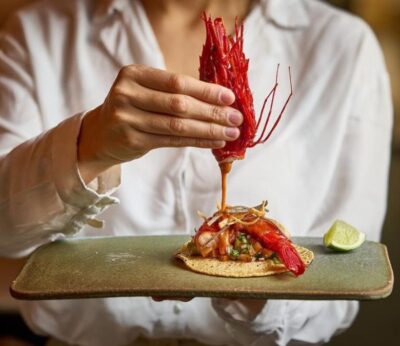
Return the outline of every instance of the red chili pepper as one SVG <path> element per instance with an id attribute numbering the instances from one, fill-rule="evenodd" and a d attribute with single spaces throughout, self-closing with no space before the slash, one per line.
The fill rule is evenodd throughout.
<path id="1" fill-rule="evenodd" d="M 289 67 L 289 75 L 291 91 L 283 107 L 271 128 L 267 132 L 267 127 L 271 116 L 275 95 L 278 85 L 279 64 L 277 68 L 275 84 L 265 99 L 258 120 L 256 121 L 252 94 L 250 90 L 247 77 L 249 62 L 243 51 L 243 24 L 239 27 L 236 19 L 235 26 L 235 36 L 227 35 L 223 22 L 221 18 L 216 18 L 214 21 L 203 12 L 203 19 L 205 23 L 207 35 L 200 60 L 200 80 L 215 83 L 231 89 L 235 95 L 235 101 L 232 106 L 242 113 L 244 120 L 240 128 L 240 137 L 234 141 L 226 143 L 225 147 L 218 149 L 214 149 L 213 153 L 219 163 L 231 162 L 238 159 L 243 159 L 247 148 L 253 147 L 258 144 L 264 143 L 269 139 L 279 122 L 293 93 L 292 88 L 291 76 Z M 268 114 L 264 118 L 264 111 L 270 97 L 271 99 Z M 256 135 L 259 130 L 261 130 L 256 140 Z"/>

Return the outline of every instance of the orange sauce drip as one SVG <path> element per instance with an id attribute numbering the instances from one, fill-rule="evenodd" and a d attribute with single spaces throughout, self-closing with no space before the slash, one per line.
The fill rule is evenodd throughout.
<path id="1" fill-rule="evenodd" d="M 221 212 L 224 212 L 226 208 L 226 179 L 227 175 L 230 171 L 232 166 L 232 162 L 226 162 L 224 163 L 220 163 L 219 165 L 221 173 L 221 185 L 222 189 L 221 204 Z"/>

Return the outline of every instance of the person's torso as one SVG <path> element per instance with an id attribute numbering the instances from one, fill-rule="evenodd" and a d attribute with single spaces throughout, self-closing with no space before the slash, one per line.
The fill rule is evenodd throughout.
<path id="1" fill-rule="evenodd" d="M 291 9 L 272 1 L 264 1 L 253 9 L 245 21 L 244 50 L 250 60 L 249 79 L 254 98 L 255 111 L 258 116 L 265 96 L 274 84 L 276 67 L 280 64 L 279 86 L 271 117 L 278 115 L 290 91 L 287 69 L 291 65 L 294 88 L 294 95 L 277 129 L 267 143 L 248 150 L 245 160 L 234 163 L 232 171 L 228 177 L 227 203 L 233 205 L 256 205 L 267 198 L 270 216 L 285 224 L 292 235 L 321 235 L 326 225 L 317 222 L 320 211 L 329 193 L 330 180 L 335 168 L 335 161 L 343 136 L 348 112 L 346 99 L 352 95 L 341 95 L 343 89 L 338 80 L 347 76 L 334 75 L 324 66 L 336 63 L 320 56 L 332 54 L 341 38 L 336 29 L 330 29 L 318 36 L 319 29 L 312 30 L 306 17 L 295 18 L 296 14 L 308 15 L 307 8 L 312 3 L 299 1 L 292 19 L 288 13 Z M 26 33 L 39 106 L 43 119 L 43 129 L 50 128 L 69 116 L 93 108 L 102 103 L 120 68 L 128 64 L 144 64 L 164 69 L 163 57 L 139 1 L 121 2 L 112 10 L 99 6 L 93 13 L 91 1 L 72 1 L 62 5 L 51 5 L 53 9 L 45 14 L 42 26 Z M 121 203 L 110 208 L 100 216 L 107 222 L 103 230 L 84 229 L 78 236 L 112 235 L 191 234 L 202 221 L 197 215 L 198 210 L 209 216 L 215 209 L 221 194 L 219 168 L 210 150 L 190 148 L 153 150 L 140 159 L 124 164 L 122 168 L 122 183 L 116 194 Z M 63 314 L 66 326 L 78 323 L 83 327 L 63 329 L 62 324 L 33 326 L 38 330 L 66 335 L 70 334 L 70 339 L 89 344 L 94 340 L 86 339 L 84 329 L 103 327 L 117 330 L 120 336 L 114 344 L 132 339 L 139 333 L 168 337 L 168 331 L 175 330 L 174 335 L 192 335 L 207 338 L 208 333 L 217 335 L 223 324 L 212 309 L 208 300 L 197 299 L 183 305 L 171 302 L 155 303 L 143 298 L 122 298 L 72 302 L 49 302 L 25 304 L 24 310 L 29 319 L 42 318 L 48 321 Z M 281 23 L 276 23 L 276 19 L 268 17 L 264 11 L 280 7 L 287 12 Z M 109 340 L 106 331 L 99 331 L 97 343 L 106 345 Z M 27 27 L 38 18 L 26 16 Z M 330 12 L 326 11 L 327 20 L 318 25 L 328 25 Z M 228 337 L 221 335 L 215 342 L 221 342 Z"/>

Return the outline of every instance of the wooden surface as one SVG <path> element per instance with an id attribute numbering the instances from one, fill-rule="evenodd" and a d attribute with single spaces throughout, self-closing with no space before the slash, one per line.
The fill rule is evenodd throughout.
<path id="1" fill-rule="evenodd" d="M 352 299 L 367 300 L 384 298 L 390 294 L 393 282 L 393 277 L 385 246 L 375 242 L 366 242 L 357 250 L 346 253 L 333 252 L 323 247 L 321 238 L 295 238 L 294 242 L 312 250 L 315 255 L 315 259 L 304 275 L 297 278 L 287 273 L 268 277 L 248 278 L 224 278 L 195 273 L 182 266 L 172 255 L 176 249 L 187 240 L 188 236 L 149 236 L 145 237 L 115 237 L 60 241 L 41 247 L 30 257 L 18 278 L 12 283 L 11 292 L 18 299 L 52 299 L 110 297 L 116 296 L 209 297 L 294 299 Z"/>

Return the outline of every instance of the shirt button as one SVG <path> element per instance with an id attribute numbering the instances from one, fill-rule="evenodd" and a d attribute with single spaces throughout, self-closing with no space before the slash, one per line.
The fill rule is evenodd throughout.
<path id="1" fill-rule="evenodd" d="M 182 309 L 182 304 L 180 303 L 176 303 L 175 305 L 174 303 L 173 312 L 176 314 L 180 314 L 183 308 Z"/>

